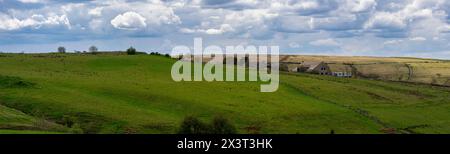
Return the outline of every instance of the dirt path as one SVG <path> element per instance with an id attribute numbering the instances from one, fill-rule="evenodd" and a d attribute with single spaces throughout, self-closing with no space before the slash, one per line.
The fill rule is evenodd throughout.
<path id="1" fill-rule="evenodd" d="M 408 69 L 408 77 L 407 81 L 410 81 L 412 79 L 413 73 L 413 67 L 409 64 L 405 64 L 405 65 Z"/>

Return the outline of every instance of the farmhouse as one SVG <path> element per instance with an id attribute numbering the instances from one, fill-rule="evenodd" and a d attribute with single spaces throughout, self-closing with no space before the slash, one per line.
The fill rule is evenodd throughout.
<path id="1" fill-rule="evenodd" d="M 281 68 L 279 68 L 283 71 L 294 72 L 313 73 L 311 74 L 327 75 L 339 77 L 352 77 L 352 74 L 351 69 L 345 68 L 335 67 L 333 64 L 331 68 L 330 65 L 324 62 L 307 62 L 301 61 L 303 62 L 281 62 Z"/>
<path id="2" fill-rule="evenodd" d="M 330 70 L 332 70 L 332 71 L 331 75 L 337 77 L 353 77 L 353 70 L 351 66 L 347 65 L 331 63 L 326 64 L 329 66 Z"/>
<path id="3" fill-rule="evenodd" d="M 350 72 L 332 72 L 332 76 L 341 77 L 352 77 L 352 73 Z"/>

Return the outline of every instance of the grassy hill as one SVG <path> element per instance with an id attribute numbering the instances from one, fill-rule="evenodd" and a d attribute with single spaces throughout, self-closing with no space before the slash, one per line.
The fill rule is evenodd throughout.
<path id="1" fill-rule="evenodd" d="M 198 116 L 203 120 L 209 120 L 215 115 L 222 115 L 230 119 L 240 133 L 329 133 L 332 129 L 336 133 L 450 133 L 450 88 L 402 83 L 377 81 L 360 79 L 348 79 L 302 74 L 282 74 L 279 91 L 272 93 L 261 93 L 258 82 L 173 82 L 169 73 L 174 60 L 163 56 L 139 55 L 134 56 L 102 54 L 98 55 L 78 54 L 2 54 L 0 58 L 0 116 L 0 133 L 93 133 L 175 133 L 183 118 L 190 115 Z"/>

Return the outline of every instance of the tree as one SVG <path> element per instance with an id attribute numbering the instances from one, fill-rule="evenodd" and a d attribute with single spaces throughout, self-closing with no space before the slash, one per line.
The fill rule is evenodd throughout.
<path id="1" fill-rule="evenodd" d="M 136 53 L 136 49 L 132 47 L 131 47 L 129 48 L 128 48 L 126 52 L 127 52 L 128 55 L 135 55 Z"/>
<path id="2" fill-rule="evenodd" d="M 193 116 L 188 116 L 184 118 L 178 131 L 179 134 L 209 134 L 209 130 L 208 125 L 202 122 L 197 118 Z"/>
<path id="3" fill-rule="evenodd" d="M 98 52 L 98 48 L 96 46 L 92 46 L 89 48 L 89 52 L 94 53 Z"/>
<path id="4" fill-rule="evenodd" d="M 59 47 L 58 47 L 57 51 L 58 49 L 58 53 L 65 53 L 66 52 L 66 48 L 61 46 Z"/>

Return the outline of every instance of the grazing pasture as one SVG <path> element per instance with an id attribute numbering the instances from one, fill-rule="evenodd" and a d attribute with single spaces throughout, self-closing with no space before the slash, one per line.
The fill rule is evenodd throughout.
<path id="1" fill-rule="evenodd" d="M 216 114 L 226 117 L 236 126 L 238 133 L 311 133 L 326 134 L 331 132 L 352 134 L 361 133 L 450 133 L 450 88 L 428 85 L 361 79 L 349 79 L 294 73 L 281 73 L 279 90 L 273 93 L 260 93 L 260 82 L 173 82 L 170 75 L 171 67 L 175 60 L 167 57 L 155 55 L 73 54 L 1 54 L 0 62 L 0 133 L 176 133 L 184 117 L 193 115 L 204 121 L 210 121 Z M 422 61 L 417 58 L 412 61 Z"/>

